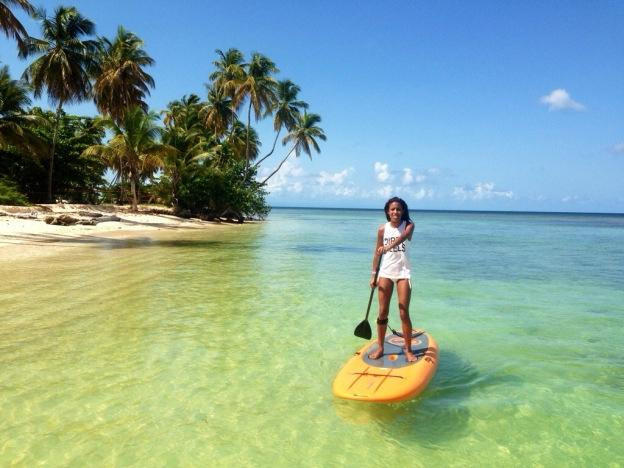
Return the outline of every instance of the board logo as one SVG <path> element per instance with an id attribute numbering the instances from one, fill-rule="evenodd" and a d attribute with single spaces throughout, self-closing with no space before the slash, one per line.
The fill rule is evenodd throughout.
<path id="1" fill-rule="evenodd" d="M 396 336 L 392 336 L 387 339 L 387 342 L 393 345 L 401 347 L 405 345 L 404 339 L 401 337 Z M 414 346 L 420 345 L 422 342 L 420 339 L 416 338 L 412 338 L 411 344 Z"/>

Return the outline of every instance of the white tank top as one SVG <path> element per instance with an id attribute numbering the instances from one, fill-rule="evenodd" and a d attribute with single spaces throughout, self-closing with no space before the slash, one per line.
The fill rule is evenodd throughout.
<path id="1" fill-rule="evenodd" d="M 407 239 L 402 242 L 383 255 L 379 273 L 379 276 L 392 279 L 410 278 L 410 266 L 406 246 Z M 405 231 L 407 225 L 404 220 L 398 228 L 392 226 L 390 222 L 387 222 L 384 227 L 383 246 L 390 244 Z"/>

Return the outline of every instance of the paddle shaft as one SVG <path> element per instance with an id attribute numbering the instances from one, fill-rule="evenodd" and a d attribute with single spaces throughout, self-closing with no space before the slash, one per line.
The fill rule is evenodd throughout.
<path id="1" fill-rule="evenodd" d="M 377 264 L 374 281 L 375 279 L 375 287 L 371 288 L 371 291 L 368 303 L 365 321 L 368 321 L 368 318 L 373 297 L 375 288 L 377 285 L 377 281 L 378 277 L 383 254 L 381 254 L 377 263 Z"/>

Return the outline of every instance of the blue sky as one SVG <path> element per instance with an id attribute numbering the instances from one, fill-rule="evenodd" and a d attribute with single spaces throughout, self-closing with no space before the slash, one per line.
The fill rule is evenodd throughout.
<path id="1" fill-rule="evenodd" d="M 280 206 L 380 207 L 392 194 L 404 197 L 412 209 L 447 209 L 624 212 L 624 2 L 409 2 L 337 1 L 281 2 L 128 1 L 68 2 L 97 24 L 97 34 L 112 37 L 120 23 L 144 39 L 146 50 L 157 62 L 150 70 L 157 84 L 148 103 L 156 111 L 189 92 L 203 95 L 216 50 L 237 47 L 247 55 L 256 50 L 271 57 L 281 70 L 278 78 L 289 78 L 299 85 L 311 111 L 320 114 L 328 140 L 321 145 L 321 153 L 292 160 L 271 180 L 269 203 Z M 14 43 L 1 37 L 0 60 L 9 66 L 13 76 L 19 76 L 27 63 L 17 58 Z M 264 148 L 269 150 L 274 136 L 269 118 L 257 125 Z M 261 173 L 268 173 L 288 151 L 283 147 L 264 163 Z M 95 114 L 94 106 L 87 103 L 67 108 L 72 113 Z M 37 37 L 38 25 L 20 15 L 30 33 Z M 32 2 L 52 11 L 59 2 Z"/>

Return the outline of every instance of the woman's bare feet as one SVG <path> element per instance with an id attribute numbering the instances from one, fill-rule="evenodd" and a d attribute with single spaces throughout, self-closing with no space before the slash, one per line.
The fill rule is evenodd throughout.
<path id="1" fill-rule="evenodd" d="M 410 351 L 406 351 L 406 360 L 409 362 L 414 362 L 418 360 L 418 358 Z"/>
<path id="2" fill-rule="evenodd" d="M 379 348 L 377 349 L 368 355 L 369 358 L 373 360 L 375 360 L 380 358 L 383 356 L 384 350 L 383 348 Z"/>

